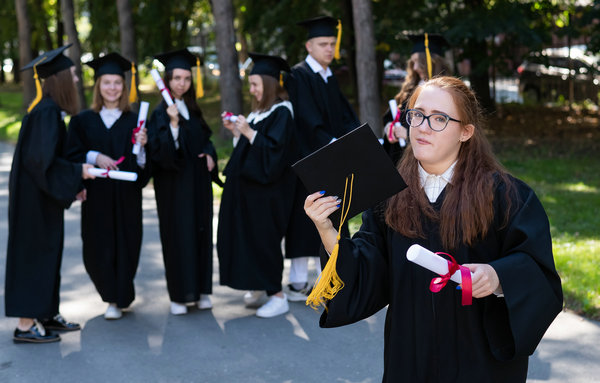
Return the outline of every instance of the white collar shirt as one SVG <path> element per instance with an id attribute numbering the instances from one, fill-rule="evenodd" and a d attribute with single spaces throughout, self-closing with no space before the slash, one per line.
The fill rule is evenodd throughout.
<path id="1" fill-rule="evenodd" d="M 110 129 L 114 124 L 120 117 L 122 115 L 122 111 L 120 109 L 116 108 L 109 109 L 104 106 L 103 106 L 99 113 L 100 116 L 103 122 L 107 129 Z"/>
<path id="2" fill-rule="evenodd" d="M 422 186 L 428 198 L 431 203 L 435 202 L 447 184 L 451 182 L 453 175 L 455 164 L 456 166 L 456 160 L 443 174 L 439 175 L 430 174 L 426 172 L 423 168 L 419 162 L 418 166 L 419 174 L 421 186 Z"/>
<path id="3" fill-rule="evenodd" d="M 328 66 L 325 70 L 309 53 L 305 60 L 314 73 L 318 73 L 327 84 L 328 81 L 328 77 L 332 76 L 332 72 Z"/>

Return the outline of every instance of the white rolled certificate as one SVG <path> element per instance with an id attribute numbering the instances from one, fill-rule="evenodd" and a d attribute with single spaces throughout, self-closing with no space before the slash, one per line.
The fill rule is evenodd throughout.
<path id="1" fill-rule="evenodd" d="M 169 91 L 165 86 L 164 82 L 160 75 L 156 69 L 152 69 L 150 72 L 163 98 L 167 104 L 169 106 L 173 104 L 174 103 Z"/>
<path id="2" fill-rule="evenodd" d="M 395 99 L 390 99 L 388 102 L 389 107 L 392 115 L 392 119 L 395 120 L 396 118 L 397 113 L 399 112 L 397 103 Z M 404 138 L 399 138 L 398 143 L 401 147 L 405 147 L 406 146 L 406 142 Z M 400 124 L 401 123 L 397 122 L 393 125 L 395 126 L 400 125 Z M 389 128 L 392 129 L 392 127 Z"/>
<path id="3" fill-rule="evenodd" d="M 448 260 L 438 255 L 419 245 L 414 244 L 408 249 L 406 256 L 408 260 L 440 275 L 444 275 L 448 273 L 449 269 L 448 264 Z M 451 277 L 450 279 L 458 284 L 462 283 L 461 271 L 457 270 Z"/>
<path id="4" fill-rule="evenodd" d="M 137 125 L 136 129 L 141 130 L 145 128 L 146 122 L 149 107 L 149 103 L 144 101 L 140 102 L 140 107 L 138 117 Z M 132 152 L 133 154 L 138 155 L 140 151 L 141 145 L 137 142 L 133 145 Z"/>
<path id="5" fill-rule="evenodd" d="M 111 170 L 107 171 L 106 169 L 95 168 L 91 168 L 87 170 L 92 176 L 103 178 L 107 178 L 132 182 L 137 180 L 137 173 L 133 172 L 121 171 Z"/>

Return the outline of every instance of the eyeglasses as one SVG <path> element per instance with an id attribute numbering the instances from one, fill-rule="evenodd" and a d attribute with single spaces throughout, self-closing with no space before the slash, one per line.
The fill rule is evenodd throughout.
<path id="1" fill-rule="evenodd" d="M 407 112 L 406 119 L 408 123 L 411 127 L 417 127 L 421 125 L 426 118 L 429 127 L 434 131 L 439 132 L 443 131 L 446 127 L 449 121 L 462 122 L 442 113 L 434 113 L 428 116 L 424 115 L 421 111 L 414 109 L 409 109 Z"/>

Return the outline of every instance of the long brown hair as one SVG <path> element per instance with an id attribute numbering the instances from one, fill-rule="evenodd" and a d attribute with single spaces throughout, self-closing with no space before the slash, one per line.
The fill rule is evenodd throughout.
<path id="1" fill-rule="evenodd" d="M 422 79 L 414 69 L 414 65 L 415 61 L 410 58 L 407 62 L 407 75 L 398 94 L 395 97 L 397 104 L 401 105 L 408 99 L 419 84 L 421 80 L 425 81 L 429 80 L 426 78 Z M 451 75 L 450 68 L 443 57 L 435 53 L 431 54 L 432 68 L 432 72 L 433 76 L 446 76 Z M 427 68 L 426 55 L 424 52 L 419 52 L 417 61 L 422 68 Z"/>
<path id="2" fill-rule="evenodd" d="M 203 119 L 203 115 L 200 108 L 197 103 L 196 98 L 195 89 L 193 77 L 192 75 L 191 80 L 190 88 L 183 94 L 182 98 L 190 112 L 194 113 L 202 119 Z M 165 73 L 164 80 L 165 85 L 171 93 L 171 89 L 169 84 L 173 77 L 173 70 L 170 70 Z"/>
<path id="3" fill-rule="evenodd" d="M 102 108 L 104 101 L 100 91 L 100 84 L 102 76 L 100 76 L 96 81 L 94 85 L 93 92 L 93 99 L 91 109 L 98 113 Z M 131 107 L 129 103 L 129 91 L 124 78 L 122 78 L 123 90 L 118 103 L 118 109 L 123 112 L 127 112 L 131 110 Z"/>
<path id="4" fill-rule="evenodd" d="M 75 85 L 70 67 L 52 75 L 46 78 L 43 83 L 42 88 L 43 95 L 51 98 L 59 107 L 70 115 L 74 115 L 78 113 L 79 109 L 79 102 Z"/>
<path id="5" fill-rule="evenodd" d="M 271 76 L 259 74 L 262 80 L 263 86 L 263 91 L 261 100 L 257 102 L 256 98 L 252 97 L 251 105 L 252 111 L 259 112 L 263 112 L 269 110 L 272 106 L 278 102 L 288 100 L 288 94 L 286 90 L 280 85 L 278 80 Z"/>
<path id="6" fill-rule="evenodd" d="M 475 127 L 472 137 L 461 144 L 451 183 L 446 186 L 444 199 L 439 213 L 431 206 L 421 186 L 418 170 L 418 162 L 409 144 L 398 167 L 400 173 L 409 186 L 389 200 L 385 216 L 387 224 L 396 231 L 410 238 L 426 238 L 421 219 L 425 217 L 440 224 L 440 234 L 443 246 L 448 250 L 453 250 L 461 243 L 471 245 L 486 234 L 494 217 L 493 201 L 495 189 L 499 182 L 506 184 L 506 194 L 507 212 L 511 210 L 510 197 L 514 191 L 514 185 L 506 170 L 502 167 L 493 154 L 490 145 L 483 132 L 483 118 L 481 108 L 474 93 L 459 79 L 452 77 L 437 77 L 418 87 L 409 100 L 409 108 L 413 107 L 423 87 L 436 87 L 450 93 L 458 110 L 462 126 L 471 124 Z M 504 218 L 506 224 L 508 217 L 508 212 Z"/>

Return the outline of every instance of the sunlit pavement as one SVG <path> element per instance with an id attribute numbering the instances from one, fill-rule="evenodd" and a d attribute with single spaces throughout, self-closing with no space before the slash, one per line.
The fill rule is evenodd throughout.
<path id="1" fill-rule="evenodd" d="M 136 300 L 120 321 L 107 321 L 102 317 L 107 304 L 102 302 L 85 272 L 81 258 L 81 244 L 79 224 L 80 204 L 76 202 L 65 214 L 65 247 L 62 270 L 61 312 L 68 319 L 82 324 L 82 331 L 62 334 L 62 342 L 44 345 L 12 344 L 12 333 L 16 325 L 16 318 L 5 318 L 3 299 L 0 308 L 0 382 L 261 382 L 341 382 L 372 383 L 381 381 L 383 365 L 383 333 L 385 310 L 365 321 L 338 329 L 319 329 L 318 324 L 319 313 L 301 303 L 290 303 L 290 312 L 277 318 L 261 319 L 254 316 L 255 310 L 245 308 L 242 299 L 244 293 L 218 285 L 218 261 L 215 254 L 213 309 L 206 311 L 193 309 L 185 316 L 174 316 L 169 313 L 169 302 L 166 290 L 155 206 L 152 187 L 144 189 L 144 239 L 140 263 L 136 279 Z M 569 313 L 562 313 L 550 328 L 540 346 L 530 360 L 530 382 L 600 382 L 600 324 L 588 321 Z M 12 159 L 12 146 L 0 142 L 0 294 L 4 297 L 5 254 L 7 235 L 8 178 Z"/>

